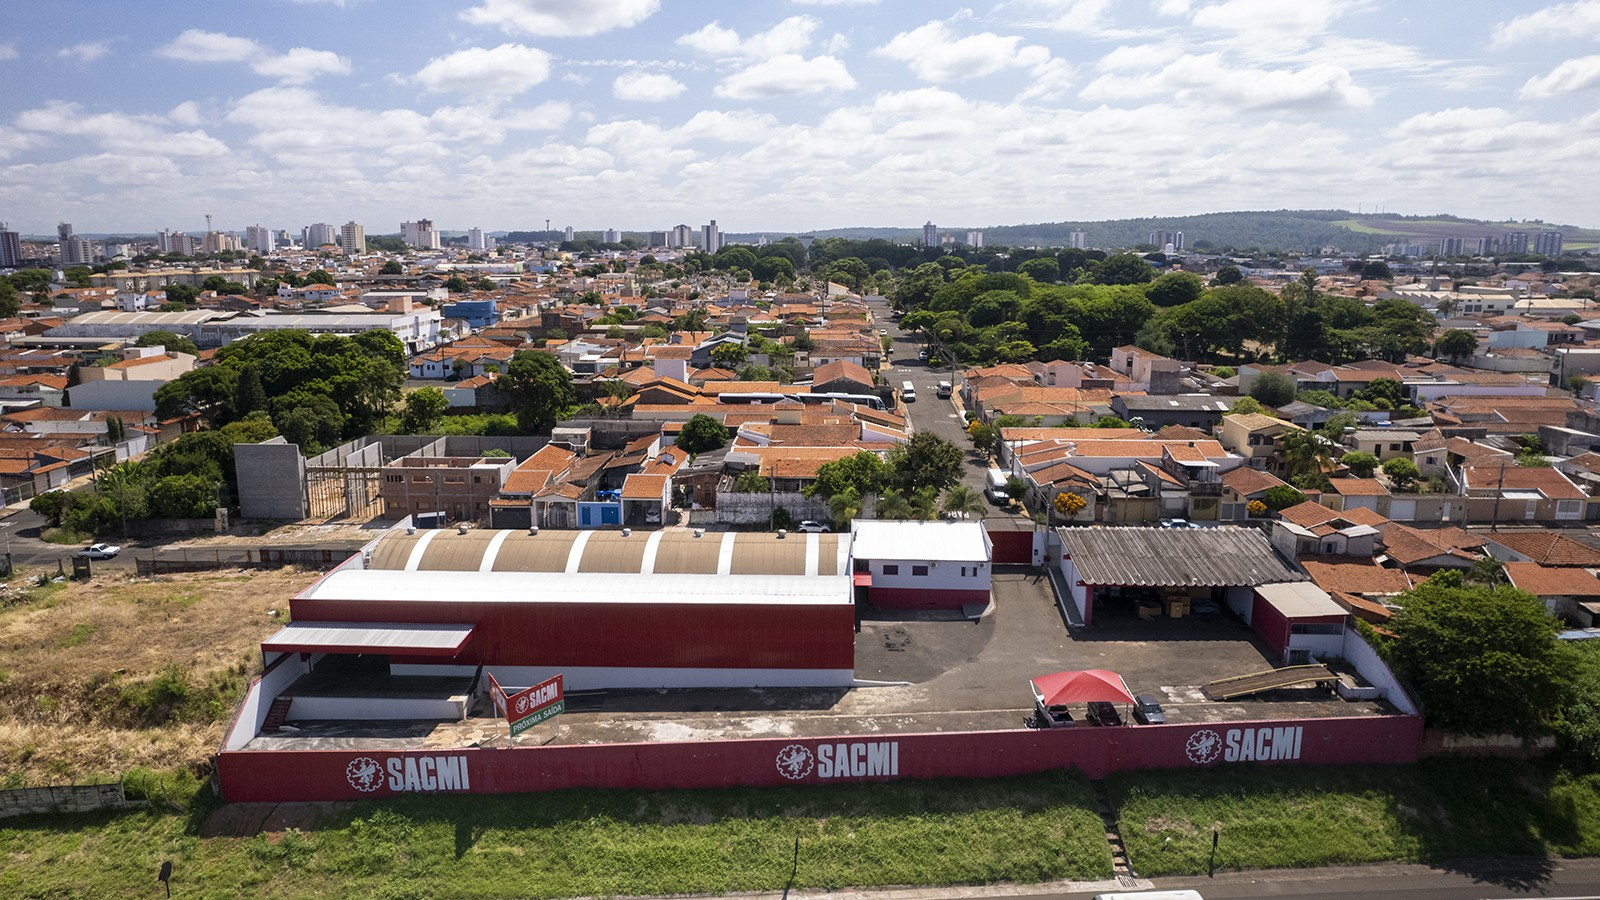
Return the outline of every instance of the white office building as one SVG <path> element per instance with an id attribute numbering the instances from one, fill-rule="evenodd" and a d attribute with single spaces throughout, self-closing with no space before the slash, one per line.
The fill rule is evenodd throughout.
<path id="1" fill-rule="evenodd" d="M 1087 232 L 1075 231 L 1070 233 L 1069 241 L 1072 248 L 1083 250 L 1088 249 L 1087 236 Z"/>
<path id="2" fill-rule="evenodd" d="M 77 266 L 93 264 L 94 257 L 92 245 L 86 239 L 76 236 L 70 223 L 59 223 L 58 230 L 60 263 L 63 268 Z"/>
<path id="3" fill-rule="evenodd" d="M 489 251 L 494 249 L 496 245 L 495 239 L 485 234 L 481 228 L 474 227 L 468 230 L 468 251 Z"/>
<path id="4" fill-rule="evenodd" d="M 605 229 L 602 234 L 602 243 L 613 244 L 620 243 L 621 239 L 621 235 L 619 231 L 615 229 Z"/>
<path id="5" fill-rule="evenodd" d="M 401 238 L 409 246 L 421 249 L 439 249 L 441 245 L 439 235 L 435 230 L 431 220 L 422 219 L 412 222 L 401 222 Z"/>
<path id="6" fill-rule="evenodd" d="M 966 242 L 968 246 L 975 248 L 979 248 L 983 247 L 983 231 L 968 231 L 966 237 Z"/>
<path id="7" fill-rule="evenodd" d="M 929 220 L 923 227 L 923 232 L 922 241 L 923 245 L 931 247 L 939 245 L 939 238 L 936 226 Z"/>
<path id="8" fill-rule="evenodd" d="M 366 252 L 366 245 L 364 227 L 356 223 L 352 220 L 341 227 L 339 241 L 340 248 L 347 256 Z"/>
<path id="9" fill-rule="evenodd" d="M 694 230 L 685 224 L 680 224 L 672 229 L 669 234 L 669 248 L 684 248 L 692 246 L 694 238 Z"/>
<path id="10" fill-rule="evenodd" d="M 271 230 L 257 224 L 248 226 L 245 233 L 244 250 L 264 255 L 272 253 L 275 248 L 274 236 Z"/>
<path id="11" fill-rule="evenodd" d="M 720 234 L 716 220 L 711 220 L 709 224 L 702 227 L 702 251 L 709 253 L 714 253 L 722 246 Z"/>
<path id="12" fill-rule="evenodd" d="M 325 223 L 316 223 L 302 228 L 302 248 L 306 250 L 315 250 L 323 245 L 339 243 L 339 232 L 335 227 Z"/>
<path id="13" fill-rule="evenodd" d="M 564 242 L 570 242 L 574 240 L 575 232 L 573 226 L 568 226 L 564 229 L 563 238 Z"/>

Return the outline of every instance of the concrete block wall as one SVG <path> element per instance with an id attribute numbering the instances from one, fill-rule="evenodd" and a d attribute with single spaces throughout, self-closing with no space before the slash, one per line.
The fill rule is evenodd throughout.
<path id="1" fill-rule="evenodd" d="M 832 514 L 828 502 L 820 496 L 809 498 L 798 492 L 754 493 L 719 492 L 717 496 L 716 519 L 717 524 L 766 524 L 774 507 L 783 507 L 797 523 L 802 520 L 813 520 L 831 524 Z M 864 500 L 860 518 L 873 518 L 876 496 L 870 496 Z"/>
<path id="2" fill-rule="evenodd" d="M 75 785 L 58 787 L 26 788 L 0 791 L 0 819 L 36 813 L 67 812 L 87 812 L 105 808 L 123 808 L 142 804 L 126 800 L 121 783 L 98 785 Z"/>
<path id="3" fill-rule="evenodd" d="M 306 463 L 298 446 L 288 442 L 282 436 L 257 444 L 234 444 L 235 467 L 238 476 L 240 515 L 247 519 L 302 519 L 308 514 Z"/>

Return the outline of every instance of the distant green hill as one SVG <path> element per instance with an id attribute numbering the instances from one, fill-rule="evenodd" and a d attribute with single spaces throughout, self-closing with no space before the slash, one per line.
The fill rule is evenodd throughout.
<path id="1" fill-rule="evenodd" d="M 1535 232 L 1554 229 L 1563 230 L 1565 249 L 1594 249 L 1600 241 L 1600 229 L 1532 222 L 1488 222 L 1445 215 L 1421 216 L 1371 215 L 1361 217 L 1347 210 L 1281 210 L 1228 212 L 1189 216 L 1063 222 L 999 226 L 943 226 L 939 232 L 963 238 L 968 230 L 982 230 L 986 244 L 1012 246 L 1067 246 L 1073 231 L 1084 231 L 1090 247 L 1123 248 L 1146 242 L 1153 230 L 1183 231 L 1188 248 L 1202 241 L 1216 247 L 1307 252 L 1331 246 L 1346 252 L 1376 252 L 1386 244 L 1403 242 L 1436 243 L 1442 237 L 1459 237 L 1471 242 L 1486 236 L 1498 236 L 1508 231 Z M 819 238 L 840 237 L 862 240 L 880 238 L 901 242 L 921 240 L 921 226 L 912 228 L 870 227 L 828 229 L 805 233 Z M 732 240 L 755 240 L 757 233 L 729 235 Z M 784 233 L 767 233 L 769 241 L 784 237 Z"/>

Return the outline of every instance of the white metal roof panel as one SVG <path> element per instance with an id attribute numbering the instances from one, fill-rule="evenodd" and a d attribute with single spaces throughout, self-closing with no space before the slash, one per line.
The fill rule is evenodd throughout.
<path id="1" fill-rule="evenodd" d="M 405 602 L 465 601 L 495 603 L 638 603 L 724 605 L 846 605 L 854 603 L 849 573 L 831 576 L 668 574 L 554 572 L 491 572 L 413 571 L 342 569 L 333 572 L 298 595 L 300 599 L 361 600 Z"/>
<path id="2" fill-rule="evenodd" d="M 990 560 L 990 546 L 981 523 L 955 520 L 937 521 L 857 520 L 852 525 L 852 556 L 865 560 L 923 560 L 985 562 Z"/>
<path id="3" fill-rule="evenodd" d="M 301 621 L 289 624 L 262 643 L 262 650 L 269 652 L 341 652 L 376 653 L 399 652 L 418 655 L 436 655 L 455 656 L 473 632 L 473 625 L 433 624 L 405 624 Z"/>
<path id="4" fill-rule="evenodd" d="M 1325 592 L 1308 582 L 1262 585 L 1254 590 L 1264 598 L 1281 614 L 1288 618 L 1325 617 L 1344 616 L 1348 613 Z"/>

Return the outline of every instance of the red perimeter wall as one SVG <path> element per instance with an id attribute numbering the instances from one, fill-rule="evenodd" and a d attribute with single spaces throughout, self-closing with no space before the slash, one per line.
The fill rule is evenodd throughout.
<path id="1" fill-rule="evenodd" d="M 324 600 L 292 600 L 293 620 L 402 623 L 470 624 L 478 627 L 453 663 L 459 665 L 627 667 L 854 669 L 854 605 L 583 603 L 491 603 L 466 600 L 415 602 Z M 441 658 L 392 655 L 392 663 L 439 664 Z"/>
<path id="2" fill-rule="evenodd" d="M 420 751 L 228 751 L 217 756 L 224 797 L 231 802 L 336 800 L 386 797 L 407 791 L 426 792 L 429 772 L 465 764 L 472 793 L 515 793 L 581 787 L 652 789 L 835 783 L 909 778 L 1006 776 L 1076 766 L 1094 779 L 1130 769 L 1208 766 L 1226 762 L 1254 765 L 1407 763 L 1417 761 L 1422 728 L 1420 716 L 1389 716 L 1176 725 L 926 734 L 866 735 L 820 738 L 558 746 Z M 394 789 L 386 774 L 409 768 L 422 772 L 419 782 Z M 824 757 L 851 759 L 843 774 L 824 778 Z M 381 774 L 362 780 L 362 772 Z"/>

